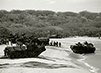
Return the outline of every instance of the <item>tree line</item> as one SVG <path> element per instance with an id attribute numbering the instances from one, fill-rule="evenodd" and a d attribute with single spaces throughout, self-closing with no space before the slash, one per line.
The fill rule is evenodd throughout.
<path id="1" fill-rule="evenodd" d="M 84 11 L 78 13 L 72 12 L 57 12 L 45 10 L 14 10 L 8 11 L 4 10 L 0 10 L 0 37 L 9 37 L 10 35 L 11 34 L 21 36 L 23 34 L 24 34 L 28 37 L 32 36 L 39 37 L 46 37 L 52 35 L 57 35 L 57 37 L 61 37 L 78 36 L 85 36 L 96 37 L 100 35 L 101 35 L 101 13 L 96 13 L 92 12 Z"/>

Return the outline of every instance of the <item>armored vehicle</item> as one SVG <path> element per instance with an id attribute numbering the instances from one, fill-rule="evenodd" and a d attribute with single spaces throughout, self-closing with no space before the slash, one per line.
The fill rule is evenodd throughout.
<path id="1" fill-rule="evenodd" d="M 34 57 L 38 57 L 38 55 L 39 55 L 44 51 L 46 50 L 45 46 L 49 44 L 49 38 L 37 38 L 35 37 L 30 39 L 26 39 L 20 38 L 16 39 L 16 43 L 17 45 L 16 46 L 6 47 L 4 50 L 4 56 L 10 58 L 21 58 Z M 25 44 L 25 46 L 22 45 Z"/>
<path id="2" fill-rule="evenodd" d="M 5 56 L 12 59 L 15 58 L 23 58 L 32 57 L 36 57 L 42 53 L 42 52 L 46 50 L 45 47 L 46 46 L 40 45 L 42 46 L 38 45 L 39 46 L 32 45 L 30 45 L 26 47 L 24 46 L 18 46 L 6 47 L 4 50 L 4 56 Z"/>
<path id="3" fill-rule="evenodd" d="M 70 47 L 73 52 L 76 53 L 82 54 L 83 53 L 94 53 L 96 49 L 92 43 L 83 42 L 85 43 L 83 44 L 79 42 L 77 43 L 79 44 L 71 45 Z"/>
<path id="4" fill-rule="evenodd" d="M 44 45 L 43 44 L 41 45 L 30 44 L 25 47 L 26 46 L 18 46 L 6 47 L 4 50 L 4 56 L 5 56 L 12 59 L 15 58 L 21 58 L 34 57 L 38 57 L 38 55 L 39 55 L 44 51 L 46 50 Z"/>

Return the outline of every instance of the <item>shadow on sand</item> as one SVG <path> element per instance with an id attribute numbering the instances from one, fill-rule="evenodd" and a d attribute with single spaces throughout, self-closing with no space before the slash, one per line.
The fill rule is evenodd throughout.
<path id="1" fill-rule="evenodd" d="M 49 69 L 62 68 L 75 68 L 75 67 L 67 65 L 61 64 L 51 64 L 38 62 L 32 62 L 34 61 L 30 62 L 27 62 L 22 64 L 21 66 L 23 67 L 36 68 L 45 68 Z"/>

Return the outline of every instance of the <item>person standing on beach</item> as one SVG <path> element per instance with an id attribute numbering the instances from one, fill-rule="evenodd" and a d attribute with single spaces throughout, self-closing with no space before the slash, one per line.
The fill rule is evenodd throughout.
<path id="1" fill-rule="evenodd" d="M 61 42 L 59 42 L 59 47 L 61 47 Z"/>

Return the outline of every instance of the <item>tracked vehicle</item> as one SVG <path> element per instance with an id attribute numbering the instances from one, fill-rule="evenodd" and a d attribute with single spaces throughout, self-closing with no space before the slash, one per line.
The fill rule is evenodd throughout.
<path id="1" fill-rule="evenodd" d="M 18 40 L 17 43 L 17 44 L 21 44 L 17 46 L 6 47 L 4 50 L 4 56 L 10 58 L 23 58 L 34 57 L 38 57 L 38 55 L 39 55 L 44 51 L 46 50 L 45 46 L 48 45 L 49 39 L 47 38 L 48 39 L 44 38 L 37 39 L 39 38 L 35 38 L 29 41 L 25 41 L 22 43 L 22 39 Z M 22 46 L 23 43 L 27 46 Z"/>
<path id="2" fill-rule="evenodd" d="M 5 56 L 12 59 L 15 58 L 23 58 L 34 57 L 38 57 L 38 55 L 40 55 L 43 51 L 47 50 L 45 48 L 45 46 L 41 45 L 42 46 L 38 45 L 39 46 L 32 45 L 30 45 L 26 47 L 24 46 L 18 46 L 6 47 L 4 50 L 4 56 Z"/>
<path id="3" fill-rule="evenodd" d="M 84 52 L 84 54 L 89 53 L 94 53 L 96 49 L 92 43 L 88 43 L 86 42 L 83 44 L 79 42 L 78 44 L 72 45 L 70 46 L 71 50 L 75 53 L 83 54 Z"/>

